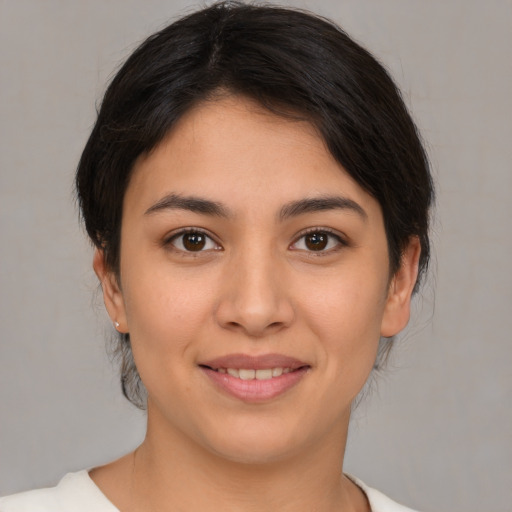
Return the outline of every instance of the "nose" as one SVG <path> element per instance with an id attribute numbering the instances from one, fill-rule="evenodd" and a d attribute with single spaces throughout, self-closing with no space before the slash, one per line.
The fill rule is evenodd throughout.
<path id="1" fill-rule="evenodd" d="M 232 262 L 226 270 L 221 297 L 215 312 L 217 322 L 224 328 L 233 331 L 239 331 L 250 337 L 259 338 L 269 334 L 277 332 L 289 326 L 293 321 L 295 313 L 289 292 L 282 270 L 273 258 L 263 254 L 258 250 L 258 254 L 244 255 Z"/>

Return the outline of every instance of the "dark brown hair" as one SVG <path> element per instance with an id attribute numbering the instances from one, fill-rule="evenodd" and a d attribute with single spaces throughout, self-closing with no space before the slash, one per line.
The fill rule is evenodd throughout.
<path id="1" fill-rule="evenodd" d="M 193 105 L 210 99 L 220 91 L 248 96 L 278 115 L 301 117 L 312 123 L 322 136 L 330 152 L 359 185 L 378 201 L 382 209 L 388 242 L 391 273 L 399 268 L 402 251 L 414 235 L 421 243 L 418 283 L 427 266 L 429 259 L 429 211 L 433 198 L 433 185 L 426 154 L 415 126 L 393 81 L 377 60 L 332 22 L 306 12 L 269 5 L 247 5 L 236 2 L 222 2 L 188 15 L 151 36 L 136 49 L 117 73 L 107 89 L 94 127 L 81 157 L 76 176 L 76 188 L 82 216 L 88 234 L 95 245 L 103 249 L 107 265 L 119 276 L 121 218 L 123 199 L 136 158 L 154 148 Z M 129 335 L 123 335 L 119 344 L 123 392 L 136 405 L 143 406 L 143 389 L 132 358 Z"/>

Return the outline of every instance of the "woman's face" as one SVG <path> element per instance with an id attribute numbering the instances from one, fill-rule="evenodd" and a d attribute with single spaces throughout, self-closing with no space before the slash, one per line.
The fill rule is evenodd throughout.
<path id="1" fill-rule="evenodd" d="M 148 391 L 149 434 L 161 435 L 165 432 L 230 460 L 266 462 L 337 443 L 346 431 L 351 403 L 362 387 L 373 367 L 380 335 L 393 335 L 406 325 L 419 248 L 414 242 L 406 252 L 403 265 L 395 277 L 390 276 L 386 237 L 380 205 L 357 184 L 332 157 L 310 124 L 277 117 L 246 98 L 231 97 L 201 104 L 186 115 L 156 149 L 137 161 L 124 201 L 121 241 L 120 282 L 105 270 L 101 253 L 96 254 L 95 267 L 102 281 L 108 311 L 122 332 L 129 332 L 137 368 Z"/>

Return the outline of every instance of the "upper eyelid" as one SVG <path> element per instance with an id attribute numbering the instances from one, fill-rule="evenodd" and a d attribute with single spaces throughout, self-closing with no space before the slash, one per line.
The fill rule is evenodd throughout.
<path id="1" fill-rule="evenodd" d="M 291 244 L 294 244 L 303 237 L 309 234 L 316 233 L 326 233 L 331 236 L 340 240 L 341 243 L 348 244 L 348 237 L 342 233 L 336 230 L 330 228 L 324 227 L 315 227 L 309 228 L 298 233 Z"/>
<path id="2" fill-rule="evenodd" d="M 179 228 L 167 233 L 164 237 L 164 242 L 167 242 L 178 236 L 190 233 L 198 233 L 203 234 L 207 236 L 218 243 L 216 237 L 206 229 L 192 226 L 190 227 Z"/>
<path id="3" fill-rule="evenodd" d="M 335 254 L 344 249 L 350 247 L 350 243 L 345 235 L 337 231 L 327 228 L 310 228 L 297 236 L 296 236 L 293 242 L 289 245 L 289 250 L 294 251 L 301 252 L 309 258 L 313 258 L 326 257 Z M 336 247 L 315 251 L 296 247 L 302 238 L 313 233 L 325 233 L 337 240 Z"/>
<path id="4" fill-rule="evenodd" d="M 175 239 L 186 234 L 191 233 L 199 233 L 206 236 L 210 239 L 218 246 L 222 249 L 222 245 L 219 241 L 217 237 L 207 230 L 197 227 L 186 227 L 184 228 L 179 228 L 165 235 L 162 242 L 163 246 L 169 245 Z M 201 250 L 197 252 L 202 252 Z"/>
<path id="5" fill-rule="evenodd" d="M 319 226 L 321 227 L 312 227 L 304 229 L 297 234 L 295 236 L 290 244 L 290 247 L 296 244 L 300 239 L 309 234 L 320 232 L 326 233 L 335 238 L 343 245 L 348 245 L 349 243 L 345 234 L 331 228 Z M 218 237 L 214 235 L 209 231 L 203 228 L 192 226 L 181 228 L 179 228 L 167 234 L 163 239 L 163 244 L 166 245 L 170 243 L 173 239 L 188 233 L 199 233 L 203 234 L 212 240 L 218 246 L 222 247 L 222 245 L 219 241 Z"/>

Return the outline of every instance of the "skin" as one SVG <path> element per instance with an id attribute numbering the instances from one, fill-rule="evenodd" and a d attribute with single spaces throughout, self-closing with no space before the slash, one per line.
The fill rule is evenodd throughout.
<path id="1" fill-rule="evenodd" d="M 420 250 L 418 240 L 413 238 L 404 252 L 400 269 L 390 277 L 386 237 L 380 205 L 337 164 L 310 123 L 277 117 L 246 98 L 229 96 L 199 105 L 185 115 L 157 148 L 137 161 L 125 196 L 122 219 L 120 276 L 114 275 L 105 265 L 102 251 L 95 252 L 94 268 L 101 281 L 107 310 L 121 332 L 129 332 L 136 364 L 149 395 L 147 438 L 133 454 L 91 472 L 91 477 L 120 510 L 211 510 L 213 502 L 217 510 L 369 511 L 363 491 L 341 474 L 351 406 L 372 370 L 380 336 L 395 336 L 407 323 Z M 232 353 L 256 355 L 276 353 L 293 357 L 309 365 L 306 373 L 295 386 L 275 398 L 261 403 L 247 402 L 218 390 L 197 364 Z M 227 217 L 173 207 L 162 207 L 162 198 L 169 196 L 202 198 L 221 205 Z M 348 199 L 352 207 L 327 208 L 282 216 L 283 208 L 293 202 L 330 196 Z M 206 234 L 204 251 L 187 251 L 179 231 L 191 227 Z M 311 229 L 328 245 L 312 245 Z"/>

